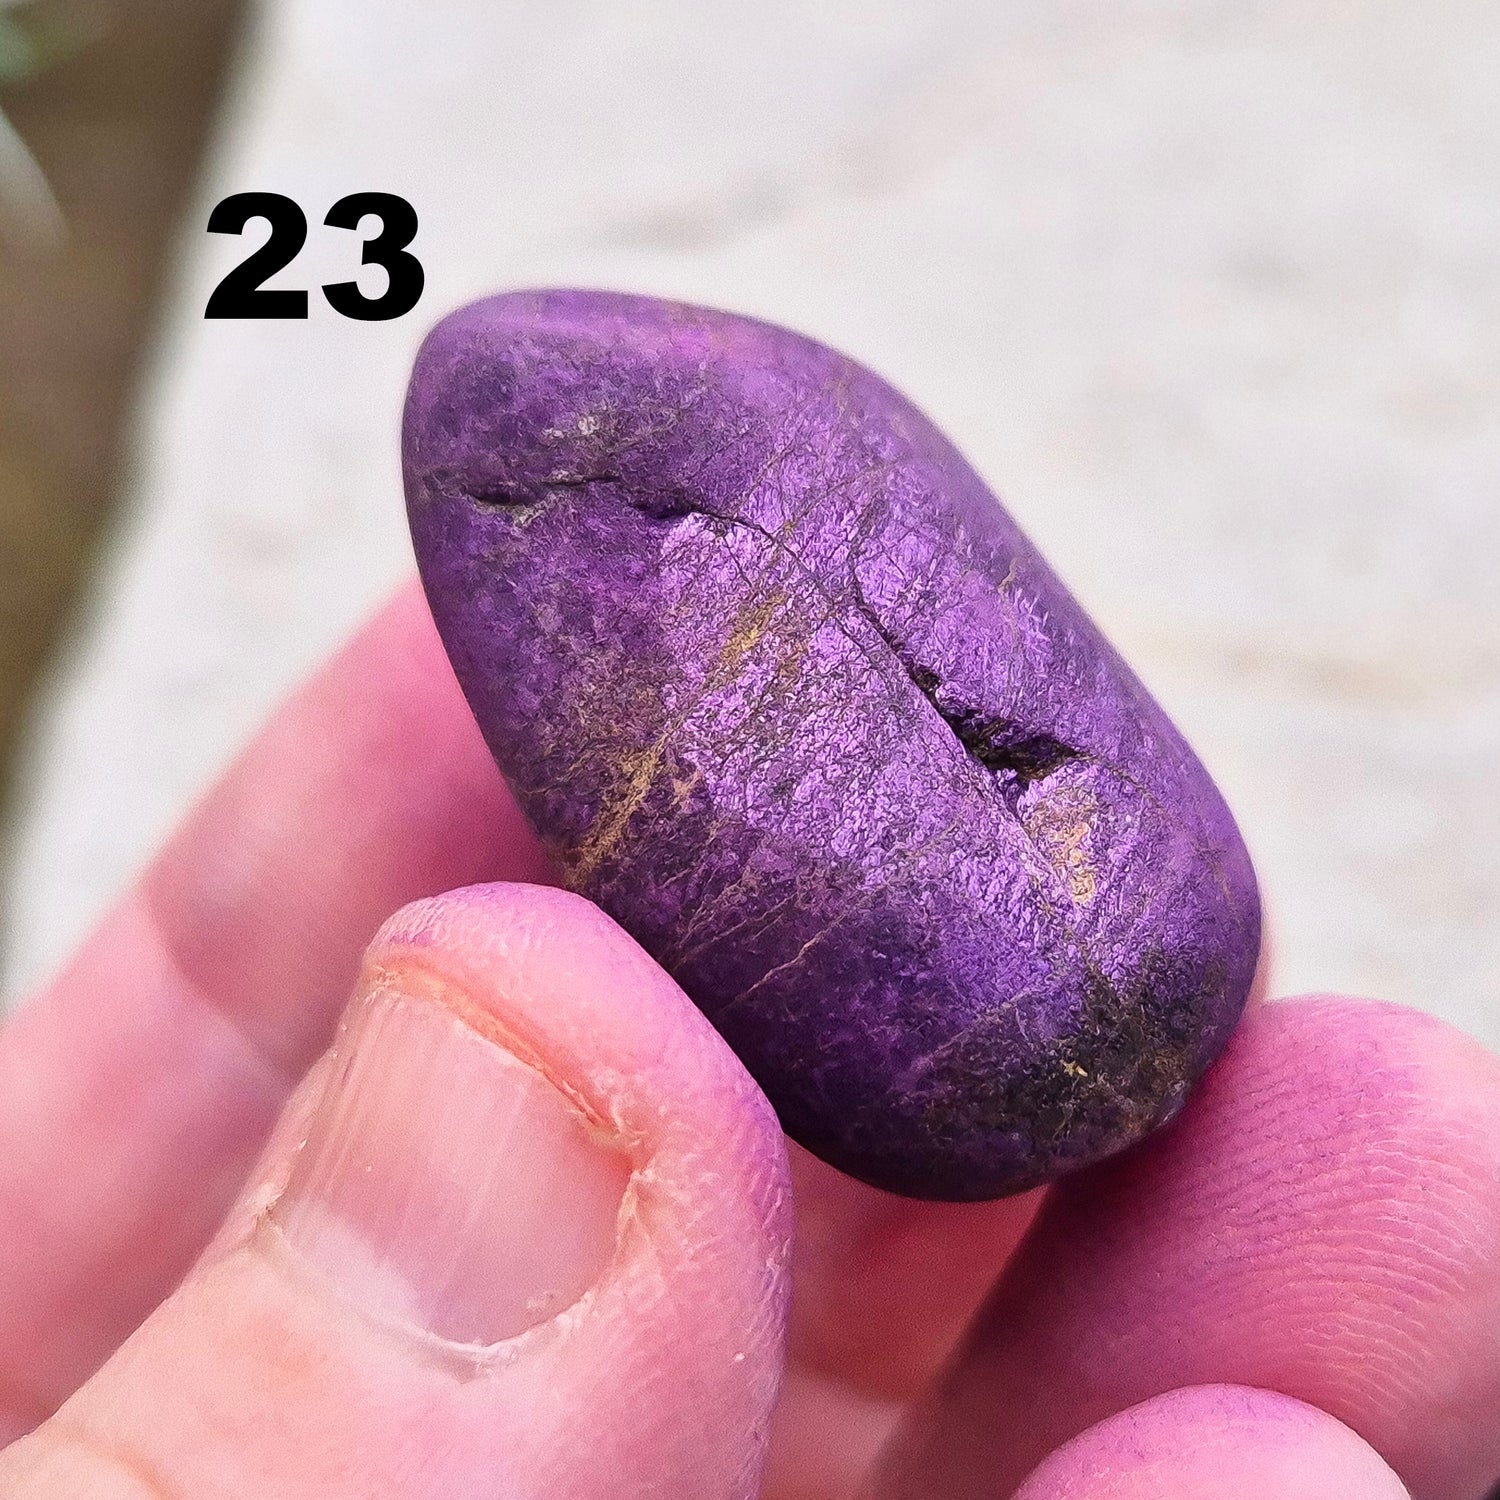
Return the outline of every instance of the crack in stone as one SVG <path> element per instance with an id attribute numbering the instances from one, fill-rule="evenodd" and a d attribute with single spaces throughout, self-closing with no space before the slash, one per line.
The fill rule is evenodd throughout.
<path id="1" fill-rule="evenodd" d="M 968 756 L 1005 783 L 1007 791 L 1016 796 L 1069 762 L 1085 758 L 1083 752 L 1044 731 L 1031 730 L 1006 716 L 988 715 L 973 705 L 946 703 L 940 693 L 944 683 L 937 673 L 913 659 L 905 644 L 889 629 L 870 606 L 851 567 L 851 583 L 856 610 L 876 632 L 906 676 L 956 738 Z M 657 521 L 676 521 L 694 515 L 754 532 L 782 552 L 817 584 L 819 592 L 827 596 L 822 584 L 786 541 L 765 527 L 746 518 L 711 509 L 684 488 L 662 488 L 643 493 L 624 487 L 623 476 L 613 470 L 518 482 L 499 482 L 486 487 L 470 485 L 464 490 L 470 500 L 484 507 L 518 509 L 540 506 L 556 491 L 601 486 L 621 486 L 620 496 L 628 506 Z"/>
<path id="2" fill-rule="evenodd" d="M 471 502 L 484 508 L 503 509 L 517 509 L 543 504 L 551 493 L 558 490 L 579 489 L 595 485 L 621 483 L 621 476 L 613 471 L 572 475 L 560 475 L 532 481 L 498 480 L 465 486 L 463 492 Z"/>
<path id="3" fill-rule="evenodd" d="M 869 604 L 851 560 L 848 580 L 855 611 L 868 623 L 899 668 L 957 740 L 966 755 L 993 775 L 1003 803 L 1022 825 L 1018 801 L 1026 789 L 1071 761 L 1090 761 L 1092 756 L 1042 731 L 1027 731 L 1013 720 L 980 712 L 971 706 L 948 707 L 938 696 L 942 681 L 937 673 L 914 661 L 904 643 L 884 623 Z M 755 533 L 786 558 L 805 576 L 834 613 L 830 616 L 853 644 L 875 658 L 837 618 L 837 605 L 823 581 L 782 536 L 748 518 L 712 509 L 683 487 L 662 488 L 643 494 L 628 487 L 619 473 L 601 472 L 536 481 L 529 485 L 498 485 L 490 492 L 465 491 L 477 504 L 534 511 L 561 490 L 603 486 L 630 507 L 654 519 L 669 523 L 694 517 Z M 1113 988 L 1068 917 L 1055 907 L 1032 874 L 1027 875 L 1050 912 L 1077 945 L 1086 974 L 1107 994 Z M 745 996 L 733 996 L 720 1013 L 735 1009 Z M 762 976 L 750 988 L 758 989 L 768 976 Z M 809 942 L 796 957 L 800 959 L 813 944 Z M 784 963 L 776 968 L 782 973 L 792 966 Z"/>
<path id="4" fill-rule="evenodd" d="M 858 610 L 879 635 L 914 686 L 952 732 L 968 755 L 985 769 L 1009 780 L 1017 795 L 1033 783 L 1044 779 L 1066 763 L 1084 758 L 1083 752 L 1044 731 L 1030 730 L 1010 717 L 986 714 L 972 705 L 946 703 L 940 695 L 944 682 L 937 672 L 914 660 L 908 648 L 875 613 L 854 576 L 854 593 Z"/>
<path id="5" fill-rule="evenodd" d="M 1030 731 L 1013 719 L 1002 715 L 987 715 L 968 705 L 949 706 L 938 697 L 943 680 L 932 670 L 909 662 L 896 643 L 890 644 L 910 679 L 952 731 L 969 755 L 988 771 L 1013 777 L 1018 792 L 1045 778 L 1067 763 L 1081 758 L 1081 752 L 1044 731 Z"/>

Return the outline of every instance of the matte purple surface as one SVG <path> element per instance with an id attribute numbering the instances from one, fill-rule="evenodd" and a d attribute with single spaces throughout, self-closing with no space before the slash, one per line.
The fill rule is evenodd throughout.
<path id="1" fill-rule="evenodd" d="M 454 313 L 428 337 L 411 380 L 403 439 L 410 521 L 427 595 L 458 676 L 500 766 L 572 886 L 601 904 L 673 974 L 752 1070 L 795 1138 L 837 1166 L 882 1187 L 923 1197 L 982 1198 L 1019 1190 L 1122 1148 L 1171 1116 L 1226 1038 L 1246 998 L 1260 945 L 1255 877 L 1229 811 L 1191 750 L 952 445 L 900 394 L 842 355 L 781 329 L 705 309 L 598 292 L 540 292 L 500 296 Z"/>

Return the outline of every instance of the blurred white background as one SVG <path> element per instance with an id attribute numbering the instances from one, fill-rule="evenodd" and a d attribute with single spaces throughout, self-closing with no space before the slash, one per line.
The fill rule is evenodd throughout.
<path id="1" fill-rule="evenodd" d="M 756 0 L 364 0 L 281 0 L 264 7 L 198 207 L 181 234 L 181 270 L 139 427 L 137 473 L 125 528 L 32 744 L 10 886 L 9 995 L 51 970 L 273 703 L 408 571 L 395 442 L 405 371 L 425 327 L 453 303 L 526 284 L 601 284 L 722 304 L 804 328 L 877 366 L 949 428 L 1192 739 L 1234 804 L 1263 875 L 1280 989 L 1340 988 L 1415 1003 L 1500 1041 L 1500 74 L 1500 9 L 1488 0 L 1307 5 L 1289 0 Z M 314 226 L 306 252 L 275 285 L 311 285 L 348 276 L 354 237 L 317 227 L 332 201 L 363 188 L 404 194 L 417 207 L 428 292 L 416 312 L 393 324 L 346 323 L 314 296 L 308 322 L 203 322 L 207 292 L 252 243 L 202 233 L 211 203 L 248 188 L 291 194 Z"/>

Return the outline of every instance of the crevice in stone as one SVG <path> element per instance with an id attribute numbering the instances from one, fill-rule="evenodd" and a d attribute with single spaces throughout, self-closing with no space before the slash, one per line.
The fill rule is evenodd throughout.
<path id="1" fill-rule="evenodd" d="M 1020 790 L 1049 776 L 1065 764 L 1080 758 L 1081 752 L 1044 732 L 1030 732 L 1013 720 L 1002 717 L 985 717 L 970 709 L 949 710 L 930 699 L 968 752 L 977 762 L 992 771 L 1013 776 Z"/>
<path id="2" fill-rule="evenodd" d="M 1084 753 L 1044 731 L 1033 730 L 1006 716 L 990 715 L 971 705 L 949 703 L 942 694 L 943 680 L 937 672 L 914 660 L 903 642 L 883 622 L 869 604 L 855 578 L 854 592 L 858 609 L 882 639 L 907 676 L 973 760 L 1008 783 L 1006 788 L 1017 795 L 1069 762 L 1084 758 Z"/>
<path id="3" fill-rule="evenodd" d="M 520 481 L 498 479 L 465 485 L 463 493 L 473 503 L 486 508 L 509 509 L 534 506 L 544 502 L 553 491 L 584 488 L 596 485 L 619 484 L 622 476 L 611 471 L 573 475 L 565 475 L 536 480 Z"/>
<path id="4" fill-rule="evenodd" d="M 972 705 L 948 703 L 941 691 L 944 683 L 937 673 L 913 659 L 902 641 L 892 633 L 867 602 L 857 576 L 850 572 L 855 608 L 875 631 L 907 677 L 951 731 L 970 758 L 1000 779 L 1010 801 L 1069 762 L 1084 758 L 1084 753 L 1043 731 L 1032 730 L 1010 718 L 986 714 Z M 743 528 L 760 536 L 806 572 L 805 564 L 780 536 L 750 519 L 710 508 L 688 490 L 676 487 L 645 490 L 624 489 L 622 476 L 610 470 L 521 483 L 500 481 L 489 487 L 470 486 L 464 491 L 475 504 L 500 508 L 534 507 L 544 502 L 553 491 L 599 486 L 616 487 L 613 493 L 627 505 L 653 519 L 668 522 L 696 516 L 721 525 Z"/>

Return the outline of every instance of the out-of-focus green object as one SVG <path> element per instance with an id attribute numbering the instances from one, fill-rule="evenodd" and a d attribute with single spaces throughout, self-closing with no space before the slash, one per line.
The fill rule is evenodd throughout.
<path id="1" fill-rule="evenodd" d="M 0 458 L 0 790 L 8 778 L 10 752 L 39 672 L 49 658 L 111 510 L 131 441 L 127 421 L 134 377 L 150 330 L 167 251 L 196 172 L 246 0 L 0 0 Z"/>
<path id="2" fill-rule="evenodd" d="M 28 81 L 76 51 L 100 32 L 103 12 L 96 8 L 39 4 L 36 0 L 0 0 L 0 86 Z M 45 175 L 19 132 L 0 108 L 0 234 L 21 248 L 44 248 L 57 242 L 65 229 L 62 214 Z"/>

